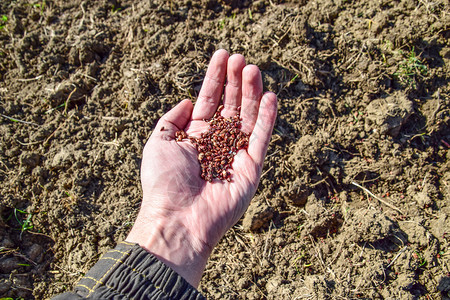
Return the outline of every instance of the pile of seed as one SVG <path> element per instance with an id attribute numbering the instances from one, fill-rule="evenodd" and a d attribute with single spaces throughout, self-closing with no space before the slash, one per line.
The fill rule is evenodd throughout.
<path id="1" fill-rule="evenodd" d="M 208 131 L 201 134 L 201 138 L 190 137 L 183 131 L 177 131 L 175 135 L 177 141 L 189 138 L 192 143 L 196 148 L 199 153 L 197 157 L 201 167 L 201 177 L 205 180 L 210 182 L 215 178 L 223 180 L 231 181 L 231 173 L 227 170 L 232 169 L 232 164 L 237 151 L 248 148 L 249 135 L 240 130 L 241 125 L 239 111 L 235 117 L 225 118 L 220 114 L 223 107 L 222 104 L 217 110 L 213 118 L 207 121 L 210 125 Z"/>

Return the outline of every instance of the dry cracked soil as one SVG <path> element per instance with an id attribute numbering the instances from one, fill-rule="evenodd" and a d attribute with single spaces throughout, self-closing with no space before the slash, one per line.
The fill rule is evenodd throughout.
<path id="1" fill-rule="evenodd" d="M 196 99 L 210 55 L 218 48 L 245 55 L 247 62 L 260 66 L 266 90 L 274 91 L 279 97 L 278 115 L 258 191 L 243 219 L 229 231 L 212 254 L 199 289 L 209 299 L 450 299 L 450 106 L 449 101 L 450 23 L 449 0 L 297 0 L 238 1 L 234 0 L 124 1 L 1 0 L 0 9 L 0 298 L 46 299 L 70 289 L 102 254 L 124 238 L 132 225 L 140 204 L 139 167 L 143 146 L 158 119 L 183 98 Z"/>

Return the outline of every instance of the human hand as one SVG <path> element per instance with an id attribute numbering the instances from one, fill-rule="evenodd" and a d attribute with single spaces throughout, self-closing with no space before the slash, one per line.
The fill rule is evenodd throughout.
<path id="1" fill-rule="evenodd" d="M 246 65 L 243 55 L 229 56 L 225 50 L 219 50 L 212 56 L 195 108 L 190 100 L 184 100 L 163 116 L 159 121 L 144 149 L 141 170 L 141 180 L 143 191 L 143 202 L 135 224 L 126 240 L 137 243 L 160 259 L 195 287 L 197 287 L 212 249 L 231 226 L 235 224 L 244 213 L 256 191 L 260 179 L 262 167 L 272 132 L 277 112 L 277 99 L 274 93 L 268 92 L 263 95 L 263 88 L 261 74 L 257 66 Z M 190 136 L 198 137 L 210 126 L 205 121 L 214 115 L 224 92 L 223 101 L 224 108 L 221 113 L 225 117 L 234 116 L 241 106 L 242 131 L 250 134 L 248 149 L 239 151 L 234 158 L 231 172 L 231 182 L 216 179 L 211 182 L 206 181 L 200 177 L 200 167 L 195 146 L 188 140 L 177 142 L 175 138 L 175 131 L 183 130 Z M 223 87 L 226 79 L 225 92 Z"/>

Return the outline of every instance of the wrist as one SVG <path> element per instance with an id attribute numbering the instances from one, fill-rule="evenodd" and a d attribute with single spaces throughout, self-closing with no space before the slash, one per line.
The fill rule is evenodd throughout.
<path id="1" fill-rule="evenodd" d="M 151 216 L 142 216 L 140 215 L 125 241 L 137 243 L 146 250 L 175 271 L 193 286 L 197 288 L 200 281 L 208 259 L 212 251 L 212 247 L 194 237 L 178 218 L 172 216 L 168 216 L 163 219 Z"/>

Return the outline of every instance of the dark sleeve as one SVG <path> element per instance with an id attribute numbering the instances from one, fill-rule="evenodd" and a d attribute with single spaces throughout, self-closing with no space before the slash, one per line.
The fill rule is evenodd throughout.
<path id="1" fill-rule="evenodd" d="M 53 300 L 68 300 L 85 298 L 90 299 L 200 299 L 205 299 L 200 293 L 183 278 L 137 244 L 122 242 L 114 249 L 106 253 L 89 271 L 80 281 L 75 287 L 73 292 L 65 293 L 54 297 Z"/>

